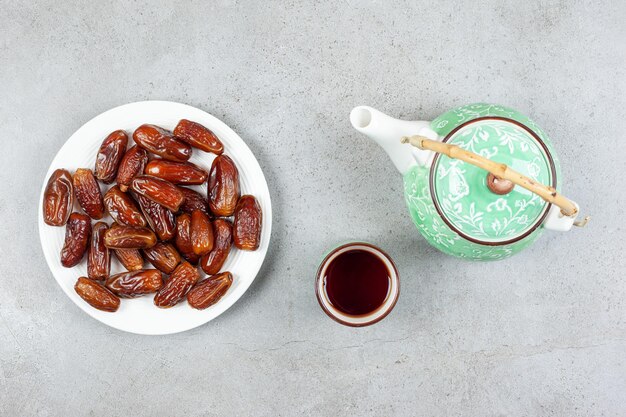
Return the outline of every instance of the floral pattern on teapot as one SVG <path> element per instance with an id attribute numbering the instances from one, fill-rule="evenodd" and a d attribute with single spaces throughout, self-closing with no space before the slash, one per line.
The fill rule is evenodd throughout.
<path id="1" fill-rule="evenodd" d="M 486 188 L 484 171 L 464 162 L 442 156 L 435 161 L 434 171 L 438 177 L 434 179 L 435 196 L 431 195 L 430 166 L 415 165 L 404 176 L 405 199 L 415 225 L 428 242 L 445 253 L 459 257 L 478 260 L 493 260 L 506 258 L 518 252 L 533 242 L 543 232 L 541 227 L 532 230 L 533 223 L 540 217 L 546 208 L 544 201 L 534 194 L 520 190 L 501 196 L 495 196 Z M 551 183 L 550 167 L 539 144 L 533 140 L 529 140 L 529 134 L 521 127 L 507 121 L 487 119 L 468 124 L 455 132 L 447 141 L 482 156 L 507 164 L 517 161 L 515 168 L 539 182 Z M 538 136 L 552 155 L 557 177 L 559 176 L 559 166 L 546 135 L 533 121 L 513 110 L 492 104 L 472 104 L 449 111 L 433 121 L 430 126 L 439 136 L 444 137 L 460 126 L 473 120 L 488 117 L 500 117 L 509 119 L 525 126 Z M 435 198 L 448 222 L 452 223 L 461 233 L 452 229 L 442 217 L 435 205 Z M 524 237 L 510 244 L 498 244 L 525 233 L 529 233 Z M 531 159 L 520 158 L 519 155 L 532 155 Z M 483 245 L 475 240 L 487 242 Z M 472 236 L 468 239 L 462 235 Z"/>
<path id="2" fill-rule="evenodd" d="M 435 180 L 436 187 L 435 194 L 445 216 L 463 233 L 477 239 L 491 241 L 506 240 L 524 233 L 546 209 L 546 203 L 537 195 L 518 187 L 513 192 L 500 196 L 495 195 L 486 187 L 486 176 L 484 170 L 459 160 L 451 159 L 443 156 L 438 158 L 434 171 L 437 176 Z M 508 164 L 517 159 L 517 164 L 514 168 L 538 182 L 548 184 L 552 183 L 550 167 L 539 144 L 522 128 L 509 122 L 498 120 L 482 120 L 479 122 L 470 124 L 455 133 L 448 142 L 492 160 Z M 522 160 L 523 156 L 528 156 L 533 159 Z M 492 138 L 499 138 L 495 144 Z"/>

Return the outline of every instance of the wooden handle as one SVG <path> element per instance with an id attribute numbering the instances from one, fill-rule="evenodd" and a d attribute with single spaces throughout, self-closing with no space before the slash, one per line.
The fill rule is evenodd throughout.
<path id="1" fill-rule="evenodd" d="M 498 178 L 507 180 L 528 190 L 538 195 L 544 200 L 549 203 L 554 204 L 560 208 L 563 215 L 573 217 L 577 215 L 578 211 L 574 203 L 560 194 L 552 187 L 537 182 L 526 176 L 512 169 L 505 164 L 498 163 L 463 149 L 457 146 L 428 139 L 422 136 L 402 137 L 402 143 L 408 143 L 422 150 L 428 150 L 444 154 L 449 157 L 454 159 L 458 159 L 483 169 L 489 172 Z"/>

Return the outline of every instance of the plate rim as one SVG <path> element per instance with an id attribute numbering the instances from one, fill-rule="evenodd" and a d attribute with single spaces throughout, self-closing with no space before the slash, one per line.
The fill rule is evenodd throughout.
<path id="1" fill-rule="evenodd" d="M 271 195 L 265 174 L 255 154 L 237 132 L 220 119 L 204 110 L 184 103 L 165 100 L 143 100 L 123 104 L 101 112 L 84 123 L 70 135 L 52 158 L 42 182 L 37 211 L 39 237 L 41 248 L 49 270 L 58 285 L 69 300 L 89 316 L 104 325 L 127 333 L 151 336 L 155 336 L 182 333 L 204 325 L 220 316 L 233 306 L 244 295 L 255 280 L 265 261 L 271 240 L 272 224 L 272 212 Z M 141 107 L 147 105 L 154 105 L 173 106 L 182 109 L 188 109 L 199 112 L 232 134 L 234 140 L 250 152 L 252 159 L 261 173 L 260 179 L 265 190 L 264 194 L 267 199 L 267 206 L 263 212 L 263 232 L 268 234 L 267 245 L 258 249 L 262 251 L 261 260 L 248 283 L 243 283 L 241 293 L 230 301 L 228 305 L 223 304 L 221 310 L 213 316 L 192 325 L 184 325 L 174 330 L 158 331 L 149 331 L 133 330 L 105 322 L 95 315 L 95 309 L 86 303 L 80 303 L 71 296 L 70 291 L 60 281 L 53 269 L 53 263 L 45 249 L 44 227 L 50 227 L 43 220 L 43 198 L 48 179 L 55 168 L 59 156 L 72 139 L 84 128 L 93 123 L 97 123 L 98 119 L 103 118 L 109 113 L 116 112 L 128 107 Z"/>

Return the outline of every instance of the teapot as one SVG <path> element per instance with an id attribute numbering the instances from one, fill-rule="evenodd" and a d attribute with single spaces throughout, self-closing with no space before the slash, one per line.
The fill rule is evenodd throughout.
<path id="1" fill-rule="evenodd" d="M 494 260 L 503 259 L 517 253 L 535 241 L 545 229 L 557 231 L 568 231 L 574 226 L 584 226 L 590 217 L 577 221 L 579 205 L 560 194 L 562 180 L 559 161 L 550 140 L 543 130 L 527 117 L 512 109 L 494 104 L 478 103 L 455 108 L 441 115 L 431 122 L 398 120 L 370 107 L 360 106 L 351 110 L 350 121 L 354 128 L 376 142 L 385 150 L 403 177 L 405 199 L 411 218 L 421 234 L 432 246 L 449 255 L 472 260 Z"/>

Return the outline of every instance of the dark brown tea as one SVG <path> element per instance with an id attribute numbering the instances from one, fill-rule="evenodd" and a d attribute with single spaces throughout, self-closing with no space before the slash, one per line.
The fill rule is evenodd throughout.
<path id="1" fill-rule="evenodd" d="M 353 315 L 364 315 L 372 312 L 384 304 L 389 292 L 391 278 L 390 273 L 384 262 L 376 254 L 363 250 L 354 249 L 342 253 L 332 260 L 326 270 L 326 274 L 324 278 L 325 288 L 329 300 L 334 307 L 346 314 Z"/>

